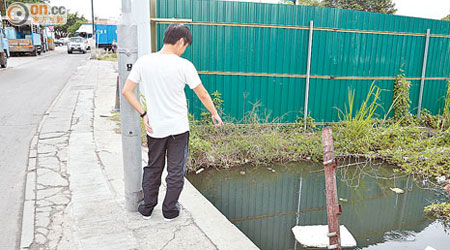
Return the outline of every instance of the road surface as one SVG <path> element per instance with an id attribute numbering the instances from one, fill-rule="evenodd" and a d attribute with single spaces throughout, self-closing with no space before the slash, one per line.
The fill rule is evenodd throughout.
<path id="1" fill-rule="evenodd" d="M 88 58 L 88 54 L 67 54 L 65 46 L 37 57 L 27 56 L 13 57 L 8 60 L 8 69 L 0 69 L 0 139 L 1 143 L 0 150 L 0 229 L 0 249 L 15 249 L 19 248 L 21 222 L 23 206 L 25 177 L 30 143 L 45 112 L 65 85 L 78 66 L 82 65 Z"/>

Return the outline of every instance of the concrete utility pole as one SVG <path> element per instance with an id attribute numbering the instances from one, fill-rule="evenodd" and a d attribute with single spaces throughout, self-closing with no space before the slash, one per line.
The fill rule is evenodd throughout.
<path id="1" fill-rule="evenodd" d="M 120 107 L 121 121 L 122 145 L 124 173 L 125 201 L 125 206 L 128 211 L 136 211 L 138 202 L 142 199 L 141 185 L 142 179 L 142 156 L 140 134 L 141 134 L 140 121 L 140 116 L 123 96 L 121 95 Z M 122 0 L 122 15 L 118 29 L 118 50 L 119 76 L 120 94 L 122 91 L 126 80 L 133 66 L 137 59 L 137 50 L 138 46 L 137 37 L 137 27 L 133 20 L 131 9 L 131 0 Z M 135 90 L 136 95 L 139 99 L 139 86 Z"/>
<path id="2" fill-rule="evenodd" d="M 95 43 L 95 48 L 97 48 L 96 37 L 95 22 L 94 7 L 94 5 L 93 0 L 91 0 L 91 9 L 92 19 L 92 23 L 93 37 L 92 37 Z"/>
<path id="3" fill-rule="evenodd" d="M 91 8 L 92 26 L 92 38 L 89 44 L 90 47 L 91 59 L 96 59 L 96 51 L 97 47 L 96 40 L 95 21 L 94 9 L 94 5 L 93 0 L 91 0 Z M 88 34 L 87 37 L 88 39 Z"/>

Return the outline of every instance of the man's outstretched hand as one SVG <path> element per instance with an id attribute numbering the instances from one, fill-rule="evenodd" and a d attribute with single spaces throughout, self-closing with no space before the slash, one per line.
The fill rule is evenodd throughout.
<path id="1" fill-rule="evenodd" d="M 224 125 L 223 121 L 222 120 L 218 114 L 213 114 L 212 116 L 212 120 L 215 127 L 219 127 Z"/>

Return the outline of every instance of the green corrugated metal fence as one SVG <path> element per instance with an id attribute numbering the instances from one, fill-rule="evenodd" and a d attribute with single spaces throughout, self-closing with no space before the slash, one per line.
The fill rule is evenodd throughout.
<path id="1" fill-rule="evenodd" d="M 211 93 L 217 90 L 223 95 L 225 115 L 239 119 L 257 103 L 261 104 L 260 109 L 261 114 L 271 114 L 272 118 L 283 117 L 282 121 L 289 122 L 303 116 L 305 97 L 305 83 L 307 64 L 309 22 L 314 21 L 308 113 L 317 121 L 329 122 L 338 120 L 338 109 L 344 110 L 347 103 L 349 87 L 355 90 L 355 106 L 359 106 L 365 98 L 372 82 L 376 79 L 376 85 L 383 89 L 380 101 L 381 107 L 377 112 L 381 118 L 392 104 L 394 78 L 402 67 L 412 83 L 410 96 L 412 100 L 411 111 L 414 115 L 417 111 L 427 28 L 431 30 L 422 108 L 426 108 L 435 114 L 442 111 L 447 84 L 445 79 L 450 76 L 450 22 L 348 10 L 318 7 L 207 0 L 158 0 L 156 4 L 157 49 L 162 47 L 163 32 L 170 22 L 157 20 L 161 18 L 192 19 L 192 23 L 188 24 L 193 34 L 194 40 L 193 45 L 188 48 L 184 56 L 194 63 L 206 88 Z M 192 91 L 188 89 L 187 93 L 190 112 L 198 116 L 204 109 Z"/>

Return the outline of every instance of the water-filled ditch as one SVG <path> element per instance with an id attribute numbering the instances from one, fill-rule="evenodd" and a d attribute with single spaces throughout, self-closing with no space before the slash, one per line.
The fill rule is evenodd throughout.
<path id="1" fill-rule="evenodd" d="M 194 173 L 187 176 L 194 186 L 234 224 L 254 242 L 260 249 L 294 249 L 295 240 L 290 228 L 296 225 L 297 214 L 299 218 L 299 225 L 326 225 L 327 221 L 324 178 L 323 167 L 319 164 L 304 162 L 275 165 L 268 167 L 257 167 L 247 166 L 225 170 L 208 169 L 198 175 Z M 424 249 L 429 246 L 442 250 L 450 248 L 450 236 L 440 222 L 431 220 L 425 217 L 423 209 L 434 201 L 445 199 L 441 195 L 423 188 L 421 184 L 416 184 L 411 176 L 400 176 L 393 178 L 392 166 L 368 164 L 342 168 L 337 171 L 338 196 L 344 212 L 340 217 L 341 225 L 345 225 L 354 236 L 358 244 L 357 249 Z M 390 189 L 396 187 L 404 190 L 404 194 L 397 194 Z M 299 212 L 298 207 L 299 196 L 301 201 Z M 298 195 L 301 182 L 301 196 Z M 296 249 L 303 249 L 298 244 Z"/>

